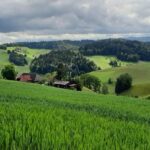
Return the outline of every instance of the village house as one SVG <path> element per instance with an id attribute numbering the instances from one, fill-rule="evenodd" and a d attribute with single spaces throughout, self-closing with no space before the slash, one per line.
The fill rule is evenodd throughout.
<path id="1" fill-rule="evenodd" d="M 40 76 L 34 73 L 24 73 L 22 74 L 17 76 L 16 80 L 19 81 L 26 82 L 30 82 L 35 83 L 36 82 L 40 82 L 41 78 L 40 80 Z"/>

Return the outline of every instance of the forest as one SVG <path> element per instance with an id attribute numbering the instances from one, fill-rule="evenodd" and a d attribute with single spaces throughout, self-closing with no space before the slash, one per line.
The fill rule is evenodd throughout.
<path id="1" fill-rule="evenodd" d="M 59 50 L 74 49 L 78 49 L 79 47 L 93 42 L 92 40 L 87 40 L 75 41 L 67 40 L 63 40 L 61 41 L 48 41 L 32 42 L 22 42 L 12 43 L 4 44 L 3 47 L 7 46 L 8 47 L 14 47 L 18 46 L 31 48 L 34 49 L 44 49 Z"/>
<path id="2" fill-rule="evenodd" d="M 122 39 L 108 39 L 106 40 L 102 40 L 93 42 L 80 47 L 80 51 L 82 54 L 87 56 L 98 55 L 116 56 L 119 59 L 123 61 L 126 61 L 137 62 L 140 60 L 146 61 L 150 61 L 150 43 L 146 43 L 137 41 L 134 41 Z"/>
<path id="3" fill-rule="evenodd" d="M 98 69 L 96 65 L 91 61 L 89 60 L 79 53 L 76 53 L 72 51 L 61 51 L 61 54 L 60 51 L 52 51 L 49 53 L 44 55 L 40 55 L 39 57 L 34 59 L 31 63 L 30 68 L 31 72 L 40 73 L 38 74 L 43 74 L 52 72 L 57 71 L 60 67 L 59 67 L 60 65 L 62 69 L 63 67 L 64 69 L 63 73 L 64 71 L 66 75 L 66 76 L 71 77 L 77 76 L 88 72 L 95 71 Z"/>

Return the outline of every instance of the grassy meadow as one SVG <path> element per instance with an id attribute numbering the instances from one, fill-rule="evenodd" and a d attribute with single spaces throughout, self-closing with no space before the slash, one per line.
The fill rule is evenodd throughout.
<path id="1" fill-rule="evenodd" d="M 125 62 L 118 60 L 116 57 L 112 56 L 91 56 L 87 57 L 87 58 L 92 61 L 99 67 L 103 70 L 106 69 L 110 69 L 111 67 L 109 64 L 111 60 L 117 60 L 119 65 L 124 66 L 126 66 L 134 63 Z"/>
<path id="2" fill-rule="evenodd" d="M 39 85 L 34 84 L 0 80 L 0 145 L 1 149 L 69 149 L 73 150 L 84 149 L 109 149 L 113 150 L 118 149 L 127 150 L 140 149 L 150 149 L 150 101 L 125 97 L 105 96 L 88 92 L 78 92 Z"/>
<path id="3" fill-rule="evenodd" d="M 112 68 L 107 68 L 107 67 L 104 69 L 99 71 L 91 72 L 90 74 L 95 76 L 99 78 L 102 82 L 103 83 L 107 83 L 109 78 L 110 78 L 115 82 L 117 77 L 122 74 L 124 73 L 128 73 L 132 76 L 133 80 L 133 87 L 129 90 L 128 91 L 123 93 L 123 95 L 134 96 L 146 96 L 150 94 L 150 63 L 148 62 L 131 63 L 127 63 L 121 62 L 121 64 L 125 64 L 120 66 L 122 67 Z M 110 94 L 111 93 L 112 95 L 114 92 L 115 83 L 111 85 L 108 85 Z M 100 67 L 100 62 L 102 62 L 102 66 L 104 66 L 105 62 L 106 64 L 110 63 L 102 60 L 105 59 L 103 56 L 100 56 L 104 59 L 100 59 L 99 65 Z"/>

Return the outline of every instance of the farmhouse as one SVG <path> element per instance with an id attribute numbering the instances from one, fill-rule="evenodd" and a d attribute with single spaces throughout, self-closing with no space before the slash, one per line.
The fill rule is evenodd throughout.
<path id="1" fill-rule="evenodd" d="M 27 82 L 34 82 L 32 83 L 36 82 L 39 82 L 40 80 L 40 76 L 34 73 L 24 73 L 22 74 L 17 76 L 16 80 L 18 81 Z"/>
<path id="2" fill-rule="evenodd" d="M 70 81 L 56 81 L 52 84 L 56 87 L 63 88 L 72 88 L 72 89 L 76 88 L 76 84 L 72 84 Z"/>

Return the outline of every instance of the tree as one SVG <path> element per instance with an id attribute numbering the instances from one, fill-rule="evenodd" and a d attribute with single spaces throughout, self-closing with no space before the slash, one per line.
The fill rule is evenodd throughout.
<path id="1" fill-rule="evenodd" d="M 117 60 L 111 60 L 109 64 L 110 65 L 113 67 L 118 67 L 118 63 Z"/>
<path id="2" fill-rule="evenodd" d="M 18 52 L 13 51 L 9 53 L 9 60 L 12 64 L 13 63 L 18 66 L 23 66 L 28 64 L 28 63 L 24 55 L 20 54 L 16 53 Z"/>
<path id="3" fill-rule="evenodd" d="M 108 88 L 106 84 L 103 84 L 102 89 L 102 94 L 106 94 L 105 95 L 109 93 Z"/>
<path id="4" fill-rule="evenodd" d="M 75 84 L 76 84 L 76 90 L 78 91 L 82 91 L 83 85 L 83 83 L 81 79 L 79 78 L 81 77 L 77 77 L 75 78 L 70 80 L 70 83 Z"/>
<path id="5" fill-rule="evenodd" d="M 61 63 L 58 65 L 57 72 L 56 79 L 61 80 L 67 77 L 67 66 Z"/>
<path id="6" fill-rule="evenodd" d="M 5 45 L 0 45 L 0 49 L 5 50 L 7 49 L 7 46 Z"/>
<path id="7" fill-rule="evenodd" d="M 1 74 L 2 75 L 4 79 L 11 80 L 15 80 L 17 73 L 15 70 L 14 66 L 12 65 L 7 65 L 2 69 Z"/>
<path id="8" fill-rule="evenodd" d="M 130 89 L 132 85 L 132 77 L 127 73 L 120 75 L 117 79 L 115 90 L 116 94 L 119 94 L 126 90 Z"/>
<path id="9" fill-rule="evenodd" d="M 81 80 L 83 81 L 83 85 L 88 88 L 94 91 L 95 92 L 101 93 L 100 92 L 101 84 L 100 80 L 96 77 L 88 74 L 85 74 L 81 76 Z"/>

